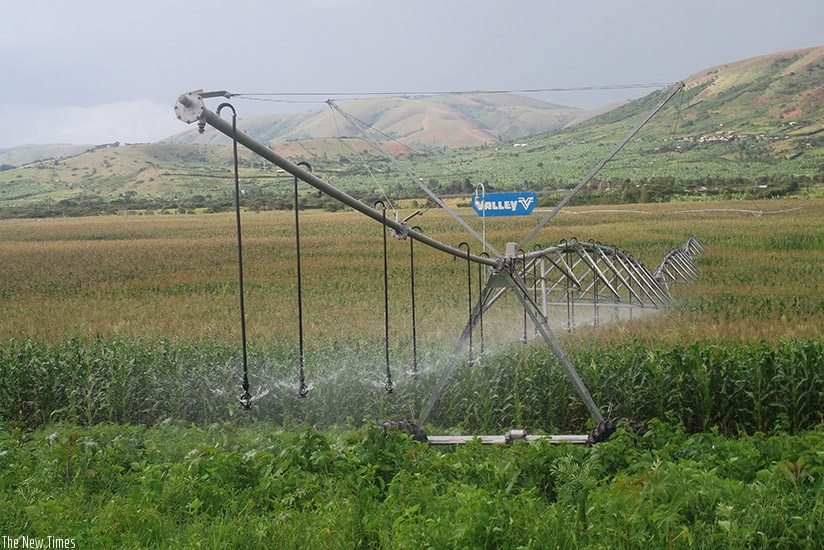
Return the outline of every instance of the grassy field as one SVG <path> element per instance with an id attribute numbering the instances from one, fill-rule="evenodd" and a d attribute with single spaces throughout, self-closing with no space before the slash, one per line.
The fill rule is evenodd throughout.
<path id="1" fill-rule="evenodd" d="M 205 338 L 237 343 L 239 336 L 236 241 L 233 215 L 118 216 L 69 219 L 3 221 L 0 225 L 0 337 L 55 342 L 74 337 L 165 337 L 191 342 Z M 824 242 L 824 200 L 796 200 L 767 202 L 672 203 L 566 209 L 529 244 L 547 246 L 574 237 L 616 246 L 654 270 L 665 254 L 694 234 L 709 252 L 699 260 L 702 276 L 699 284 L 674 288 L 675 306 L 648 321 L 599 329 L 599 338 L 613 332 L 663 338 L 683 344 L 706 338 L 783 340 L 821 335 L 823 303 L 820 264 Z M 383 336 L 382 232 L 379 225 L 354 212 L 307 211 L 301 215 L 303 286 L 307 345 L 325 347 L 349 340 L 376 341 Z M 297 342 L 294 215 L 285 211 L 243 215 L 245 277 L 250 341 L 289 347 Z M 417 313 L 420 317 L 420 337 L 424 343 L 455 339 L 465 321 L 466 265 L 420 244 L 415 248 Z M 393 345 L 410 339 L 409 243 L 389 238 L 390 318 Z M 432 209 L 415 220 L 427 234 L 453 246 L 471 238 L 453 219 Z M 486 230 L 492 245 L 503 251 L 506 241 L 519 241 L 538 221 L 533 218 L 488 219 Z M 468 219 L 480 233 L 480 219 L 473 214 Z M 476 242 L 471 251 L 482 251 Z"/>
<path id="2" fill-rule="evenodd" d="M 297 397 L 297 334 L 293 214 L 269 212 L 243 215 L 250 380 L 257 399 L 249 413 L 239 410 L 241 364 L 234 220 L 232 215 L 125 216 L 0 222 L 0 485 L 9 502 L 0 514 L 0 536 L 69 540 L 74 547 L 444 548 L 820 547 L 824 540 L 824 458 L 820 452 L 824 403 L 824 276 L 824 200 L 760 202 L 676 203 L 564 210 L 534 241 L 544 246 L 575 237 L 615 245 L 651 268 L 693 234 L 707 250 L 699 259 L 700 282 L 674 287 L 672 305 L 630 321 L 557 332 L 595 401 L 613 414 L 645 420 L 651 430 L 641 439 L 626 431 L 594 449 L 547 445 L 426 447 L 399 433 L 381 438 L 375 424 L 389 418 L 414 418 L 421 410 L 466 319 L 466 264 L 420 245 L 415 247 L 420 374 L 411 376 L 409 242 L 389 239 L 391 364 L 396 391 L 384 392 L 381 226 L 351 212 L 301 212 L 308 398 Z M 475 367 L 457 369 L 425 426 L 429 433 L 499 433 L 518 427 L 533 433 L 585 433 L 593 422 L 549 353 L 538 342 L 520 343 L 522 312 L 512 300 L 495 307 L 485 320 L 488 355 Z M 454 246 L 468 237 L 452 219 L 430 210 L 416 220 L 427 234 Z M 497 249 L 526 235 L 537 219 L 488 220 L 487 233 Z"/>
<path id="3" fill-rule="evenodd" d="M 169 396 L 141 406 L 140 422 L 151 423 L 170 415 L 202 422 L 225 418 L 240 375 L 240 329 L 234 220 L 231 215 L 130 216 L 0 222 L 3 263 L 0 269 L 0 331 L 9 364 L 36 363 L 46 371 L 64 363 L 86 365 L 70 369 L 51 403 L 32 406 L 38 423 L 60 409 L 67 418 L 84 421 L 129 421 L 128 394 L 156 397 L 158 383 L 188 396 L 179 406 Z M 381 226 L 353 212 L 308 212 L 301 217 L 305 358 L 305 372 L 314 393 L 313 407 L 303 407 L 292 395 L 299 368 L 294 220 L 290 213 L 243 214 L 247 328 L 251 379 L 260 394 L 263 419 L 328 425 L 418 413 L 468 317 L 466 263 L 421 245 L 415 246 L 417 348 L 420 377 L 413 376 L 409 242 L 389 238 L 389 279 L 390 373 L 398 384 L 398 394 L 388 401 L 382 391 L 385 372 Z M 820 342 L 824 319 L 820 263 L 824 253 L 823 200 L 752 203 L 676 203 L 605 209 L 575 208 L 563 211 L 534 241 L 544 246 L 575 237 L 615 245 L 653 269 L 667 253 L 694 234 L 708 251 L 698 259 L 702 277 L 698 283 L 673 287 L 673 304 L 623 322 L 580 327 L 567 334 L 565 311 L 558 315 L 554 328 L 595 386 L 589 389 L 605 404 L 622 405 L 625 413 L 659 417 L 668 410 L 662 399 L 652 409 L 640 402 L 648 389 L 642 380 L 628 393 L 608 377 L 642 378 L 678 349 L 691 349 L 692 362 L 713 363 L 705 347 L 758 355 L 760 346 L 789 346 L 788 356 L 796 354 L 792 342 Z M 487 373 L 461 372 L 436 412 L 437 424 L 490 430 L 524 422 L 531 428 L 583 429 L 588 415 L 580 408 L 546 407 L 543 385 L 527 396 L 534 401 L 528 413 L 520 414 L 524 398 L 512 394 L 511 358 L 558 391 L 557 400 L 575 399 L 565 379 L 544 378 L 541 344 L 522 346 L 523 311 L 511 295 L 484 316 L 484 352 L 500 355 Z M 681 420 L 696 428 L 767 429 L 781 411 L 767 415 L 747 410 L 747 422 L 706 418 L 684 411 Z M 490 219 L 486 228 L 492 245 L 502 251 L 507 241 L 517 241 L 533 227 L 536 218 Z M 468 236 L 456 222 L 441 212 L 430 211 L 417 219 L 428 235 L 455 246 Z M 107 354 L 117 359 L 97 375 L 122 377 L 119 406 L 110 402 L 112 394 L 88 387 L 89 373 L 105 366 Z M 749 370 L 741 366 L 730 376 L 747 378 Z M 793 426 L 807 425 L 818 417 L 813 414 Z M 654 357 L 647 365 L 631 358 Z M 71 388 L 87 387 L 84 398 Z M 479 218 L 468 218 L 480 232 Z M 20 380 L 35 376 L 22 371 Z"/>

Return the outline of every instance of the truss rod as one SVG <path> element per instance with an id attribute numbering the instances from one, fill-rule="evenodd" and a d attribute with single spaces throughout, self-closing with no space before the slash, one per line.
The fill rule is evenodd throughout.
<path id="1" fill-rule="evenodd" d="M 531 297 L 525 284 L 519 277 L 506 271 L 507 276 L 518 290 L 514 293 L 528 314 L 544 340 L 557 359 L 569 380 L 597 423 L 601 423 L 604 419 L 602 414 L 592 398 L 557 338 L 549 327 L 546 319 L 540 318 L 535 314 L 539 309 L 537 304 L 531 301 Z"/>
<path id="2" fill-rule="evenodd" d="M 683 270 L 682 276 L 685 282 L 696 282 L 698 277 L 692 258 L 687 257 L 682 253 L 678 253 L 672 257 L 674 267 L 680 272 Z"/>
<path id="3" fill-rule="evenodd" d="M 623 267 L 627 274 L 645 295 L 651 300 L 654 306 L 655 300 L 650 294 L 636 275 L 634 267 L 627 264 L 624 260 L 623 254 L 619 254 L 615 256 L 617 261 Z M 639 303 L 643 304 L 645 302 L 630 284 L 626 284 L 631 294 L 637 299 Z"/>
<path id="4" fill-rule="evenodd" d="M 502 255 L 496 250 L 463 219 L 426 186 L 422 180 L 416 176 L 373 138 L 367 134 L 359 121 L 344 111 L 332 100 L 328 100 L 327 104 L 341 115 L 354 126 L 356 127 L 363 137 L 367 140 L 420 187 L 433 201 L 446 211 L 470 233 L 484 245 L 485 249 L 489 249 L 497 258 Z"/>
<path id="5" fill-rule="evenodd" d="M 614 149 L 588 173 L 576 186 L 570 193 L 566 195 L 550 213 L 517 245 L 516 249 L 523 249 L 526 245 L 581 189 L 587 183 L 602 169 L 605 164 L 611 160 L 638 131 L 679 91 L 684 88 L 684 83 L 680 81 L 660 103 L 613 148 Z"/>
<path id="6" fill-rule="evenodd" d="M 579 255 L 583 258 L 585 264 L 587 264 L 594 274 L 593 279 L 594 281 L 601 280 L 612 294 L 615 297 L 620 297 L 619 293 L 613 286 L 598 265 L 597 261 L 592 258 L 584 246 L 580 246 L 578 250 Z M 599 250 L 597 246 L 593 249 L 597 252 Z"/>
<path id="7" fill-rule="evenodd" d="M 558 263 L 547 254 L 542 257 L 548 261 L 556 268 L 560 271 L 562 275 L 576 287 L 580 289 L 581 283 L 572 270 L 566 263 L 561 254 L 556 249 L 554 253 L 558 254 L 561 264 Z M 560 283 L 560 279 L 551 285 L 553 287 Z M 546 281 L 546 271 L 543 277 Z"/>
<path id="8" fill-rule="evenodd" d="M 628 290 L 630 296 L 635 295 L 636 298 L 641 299 L 633 291 L 630 284 L 624 276 L 620 269 L 616 265 L 618 257 L 617 251 L 615 249 L 611 249 L 613 256 L 611 259 L 606 253 L 603 247 L 599 247 L 597 250 L 599 257 L 606 263 L 608 268 L 612 271 L 614 276 L 611 280 L 607 281 L 612 287 L 612 281 L 616 279 Z M 616 285 L 616 290 L 620 288 L 620 285 Z M 619 300 L 620 300 L 620 296 L 616 296 Z"/>
<path id="9" fill-rule="evenodd" d="M 694 282 L 698 280 L 699 276 L 699 272 L 697 266 L 693 257 L 685 250 L 681 249 L 677 255 L 677 258 L 680 263 L 684 264 L 685 268 L 691 275 L 692 280 L 689 282 Z"/>
<path id="10" fill-rule="evenodd" d="M 685 282 L 695 282 L 698 278 L 698 270 L 692 257 L 682 248 L 670 252 L 656 271 L 655 275 L 667 281 L 678 282 L 682 280 Z M 673 270 L 678 276 L 673 275 Z"/>

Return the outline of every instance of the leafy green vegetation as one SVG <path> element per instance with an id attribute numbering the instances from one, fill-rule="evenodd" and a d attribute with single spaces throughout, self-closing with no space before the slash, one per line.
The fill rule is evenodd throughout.
<path id="1" fill-rule="evenodd" d="M 4 426 L 0 434 L 0 483 L 7 502 L 0 512 L 1 532 L 46 540 L 48 536 L 72 540 L 76 547 L 159 547 L 410 548 L 620 548 L 763 547 L 818 548 L 824 539 L 824 487 L 822 483 L 824 434 L 819 430 L 799 434 L 726 438 L 712 432 L 687 436 L 679 425 L 655 421 L 642 440 L 621 429 L 610 441 L 589 449 L 540 442 L 501 448 L 473 443 L 445 450 L 413 442 L 407 434 L 391 431 L 385 439 L 375 426 L 343 434 L 306 429 L 292 433 L 265 424 L 212 424 L 201 427 L 167 421 L 152 428 L 104 425 L 86 428 L 58 423 L 30 433 Z"/>
<path id="2" fill-rule="evenodd" d="M 684 142 L 676 144 L 647 139 L 631 144 L 574 198 L 577 205 L 669 202 L 674 200 L 751 199 L 820 195 L 824 176 L 824 137 L 804 139 L 806 145 L 783 143 L 778 155 L 773 144 L 728 141 L 707 143 Z M 231 162 L 217 146 L 219 154 L 204 167 L 213 172 L 207 176 L 191 164 L 184 168 L 144 168 L 136 172 L 120 173 L 117 168 L 102 176 L 86 170 L 78 179 L 50 169 L 48 174 L 38 174 L 36 166 L 0 172 L 0 218 L 41 218 L 123 213 L 158 214 L 230 211 L 234 206 L 233 179 L 227 168 Z M 535 137 L 526 148 L 462 150 L 400 158 L 438 196 L 470 196 L 481 182 L 487 192 L 519 190 L 539 191 L 543 206 L 555 205 L 608 151 L 606 144 L 598 145 L 563 135 Z M 424 192 L 386 159 L 365 155 L 368 164 L 311 159 L 316 174 L 368 204 L 378 199 L 415 200 L 422 206 L 431 202 Z M 273 173 L 272 167 L 246 161 L 241 172 L 241 206 L 250 211 L 293 210 L 292 178 Z M 340 210 L 341 204 L 301 185 L 300 209 Z M 142 158 L 141 146 L 130 146 L 131 154 Z M 193 146 L 173 146 L 179 149 Z"/>
<path id="3" fill-rule="evenodd" d="M 294 217 L 285 212 L 244 213 L 252 411 L 239 410 L 240 362 L 233 216 L 102 216 L 76 219 L 4 220 L 0 230 L 0 484 L 8 504 L 0 511 L 0 535 L 72 540 L 76 547 L 327 547 L 656 548 L 819 548 L 824 541 L 822 305 L 823 201 L 798 199 L 569 209 L 535 239 L 547 244 L 576 236 L 616 244 L 651 267 L 693 233 L 705 247 L 699 282 L 674 287 L 671 306 L 627 321 L 556 331 L 594 399 L 609 414 L 643 420 L 650 430 L 642 438 L 622 428 L 607 442 L 590 448 L 546 443 L 447 447 L 418 445 L 404 433 L 380 434 L 378 421 L 416 417 L 434 385 L 465 318 L 466 266 L 417 245 L 419 374 L 409 372 L 408 241 L 390 241 L 392 395 L 384 391 L 382 305 L 379 226 L 355 213 L 311 211 L 302 216 L 308 397 L 299 398 L 294 286 Z M 594 424 L 551 354 L 534 342 L 519 343 L 524 311 L 503 301 L 485 319 L 487 354 L 475 365 L 459 364 L 427 420 L 428 434 L 502 433 L 517 427 L 531 433 L 587 433 Z M 418 219 L 428 234 L 451 244 L 466 236 L 448 216 L 433 210 Z M 518 238 L 534 226 L 535 218 L 490 222 L 487 237 L 496 244 Z"/>
<path id="4" fill-rule="evenodd" d="M 633 342 L 622 345 L 579 345 L 570 356 L 594 399 L 621 415 L 638 419 L 669 418 L 683 425 L 688 433 L 712 431 L 727 434 L 786 431 L 793 434 L 812 429 L 824 421 L 824 349 L 819 341 L 794 341 L 772 346 L 762 342 L 736 344 L 713 342 L 671 347 Z M 14 426 L 33 428 L 58 418 L 86 426 L 105 423 L 153 425 L 171 418 L 202 425 L 230 421 L 238 410 L 240 351 L 231 345 L 208 342 L 181 345 L 167 341 L 76 339 L 52 347 L 28 341 L 11 341 L 0 348 L 0 417 Z M 378 347 L 357 352 L 338 351 L 332 364 L 313 364 L 310 381 L 319 381 L 309 400 L 296 396 L 297 373 L 285 349 L 252 349 L 250 382 L 260 397 L 251 418 L 283 425 L 312 425 L 326 428 L 342 424 L 360 425 L 408 415 L 410 410 L 420 410 L 439 373 L 429 369 L 415 378 L 406 372 L 396 372 L 397 394 L 382 394 Z M 487 356 L 476 367 L 459 369 L 428 421 L 441 429 L 458 426 L 470 433 L 506 431 L 511 428 L 566 433 L 588 432 L 589 415 L 549 351 L 535 346 L 517 347 Z"/>

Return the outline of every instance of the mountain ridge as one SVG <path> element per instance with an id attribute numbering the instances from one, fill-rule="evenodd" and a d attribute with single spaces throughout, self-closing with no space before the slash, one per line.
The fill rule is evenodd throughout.
<path id="1" fill-rule="evenodd" d="M 612 105 L 589 111 L 550 103 L 511 93 L 474 93 L 411 97 L 385 97 L 347 100 L 336 103 L 341 109 L 383 134 L 382 139 L 394 142 L 401 149 L 441 150 L 465 147 L 474 147 L 554 130 L 597 114 Z M 331 109 L 324 108 L 287 114 L 260 114 L 238 118 L 238 128 L 279 151 L 288 151 L 293 142 L 360 137 L 357 128 Z M 38 161 L 74 156 L 107 144 L 48 144 L 0 149 L 0 166 L 15 167 Z M 154 143 L 229 145 L 229 139 L 209 127 L 202 135 L 192 127 Z"/>
<path id="2" fill-rule="evenodd" d="M 642 185 L 645 180 L 662 178 L 703 188 L 706 182 L 758 182 L 758 188 L 780 178 L 805 178 L 812 182 L 824 182 L 824 46 L 770 54 L 711 67 L 685 78 L 685 86 L 599 174 L 598 179 Z M 501 120 L 520 131 L 532 122 L 521 117 L 536 105 L 528 98 L 513 98 L 497 94 L 479 97 L 426 97 L 428 111 L 414 98 L 384 98 L 377 102 L 345 103 L 346 111 L 368 125 L 382 125 L 387 136 L 381 144 L 395 154 L 405 154 L 404 161 L 420 179 L 444 189 L 461 189 L 477 181 L 492 189 L 556 190 L 576 183 L 665 96 L 667 90 L 660 90 L 581 120 L 582 112 L 551 105 L 540 111 L 558 127 L 547 132 L 504 139 Z M 231 148 L 210 145 L 208 130 L 203 142 L 97 146 L 82 154 L 37 161 L 22 167 L 0 171 L 0 203 L 9 207 L 39 201 L 120 200 L 124 197 L 229 197 L 223 178 L 230 178 Z M 329 113 L 320 118 L 316 112 L 273 125 L 265 119 L 250 118 L 245 131 L 264 131 L 263 140 L 287 158 L 309 161 L 320 176 L 348 192 L 371 198 L 378 187 L 409 195 L 409 180 L 360 137 L 295 139 L 335 128 L 335 118 Z M 431 135 L 454 135 L 469 115 L 487 127 L 482 146 L 448 147 L 434 138 L 418 151 L 412 145 L 424 129 Z M 282 176 L 272 165 L 241 148 L 241 175 L 246 185 L 265 188 Z M 436 163 L 434 170 L 417 163 Z"/>
<path id="3" fill-rule="evenodd" d="M 480 93 L 450 94 L 415 97 L 388 97 L 357 99 L 335 102 L 336 107 L 361 122 L 361 126 L 373 128 L 387 139 L 392 140 L 414 149 L 432 150 L 479 146 L 559 129 L 590 116 L 594 112 L 550 103 L 511 93 Z M 295 114 L 257 115 L 238 120 L 238 128 L 259 140 L 275 147 L 293 141 L 326 138 L 348 138 L 360 136 L 360 130 L 334 109 L 319 109 Z M 161 141 L 174 143 L 226 144 L 226 137 L 208 128 L 202 135 L 191 129 Z"/>

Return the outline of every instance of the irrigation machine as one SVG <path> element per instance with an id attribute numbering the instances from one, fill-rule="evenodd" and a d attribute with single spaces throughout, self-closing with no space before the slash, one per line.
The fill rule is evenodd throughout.
<path id="1" fill-rule="evenodd" d="M 388 217 L 382 200 L 369 206 L 313 174 L 306 162 L 294 163 L 245 133 L 237 131 L 236 112 L 231 103 L 223 102 L 214 112 L 207 107 L 204 100 L 221 98 L 230 99 L 238 95 L 223 91 L 212 92 L 194 91 L 180 95 L 175 106 L 176 118 L 188 124 L 197 123 L 201 134 L 207 125 L 227 136 L 233 143 L 243 370 L 241 404 L 248 410 L 253 399 L 249 392 L 243 289 L 243 264 L 238 174 L 238 143 L 295 177 L 295 228 L 297 252 L 298 310 L 300 349 L 300 396 L 305 397 L 308 391 L 304 378 L 304 362 L 300 281 L 300 244 L 296 182 L 300 180 L 384 226 L 384 266 L 387 229 L 396 239 L 415 241 L 467 262 L 468 271 L 474 265 L 483 270 L 485 281 L 473 301 L 470 282 L 468 319 L 419 416 L 415 421 L 391 420 L 381 424 L 381 430 L 397 429 L 409 432 L 414 438 L 434 445 L 459 444 L 476 439 L 489 444 L 506 444 L 540 439 L 558 443 L 592 444 L 607 439 L 623 421 L 639 433 L 643 425 L 630 419 L 605 416 L 590 394 L 549 324 L 549 308 L 566 308 L 568 329 L 575 325 L 576 315 L 590 315 L 597 321 L 599 313 L 624 309 L 630 312 L 639 308 L 660 308 L 670 301 L 669 285 L 696 281 L 699 276 L 695 258 L 704 251 L 697 239 L 691 235 L 684 245 L 669 252 L 655 271 L 650 271 L 634 258 L 621 250 L 592 241 L 567 240 L 548 247 L 525 248 L 538 233 L 684 85 L 680 83 L 671 87 L 660 102 L 519 242 L 508 242 L 503 252 L 497 251 L 486 239 L 485 230 L 480 234 L 361 128 L 362 124 L 330 100 L 329 105 L 362 131 L 363 135 L 421 188 L 432 201 L 447 212 L 483 245 L 483 253 L 473 254 L 465 241 L 455 248 L 424 234 L 419 227 L 410 225 L 411 215 L 406 219 Z M 521 430 L 511 430 L 503 435 L 472 435 L 426 436 L 421 429 L 439 398 L 450 376 L 459 364 L 466 362 L 465 349 L 469 346 L 468 357 L 472 362 L 472 334 L 487 312 L 506 293 L 512 293 L 520 303 L 535 333 L 549 348 L 597 425 L 588 435 L 533 435 Z M 516 197 L 503 201 L 484 192 L 481 186 L 473 195 L 473 204 L 481 216 L 493 215 L 495 211 L 534 206 L 535 195 Z M 389 365 L 387 320 L 386 375 L 385 390 L 391 394 L 394 386 Z M 227 107 L 233 112 L 231 121 L 224 120 L 219 113 Z"/>

